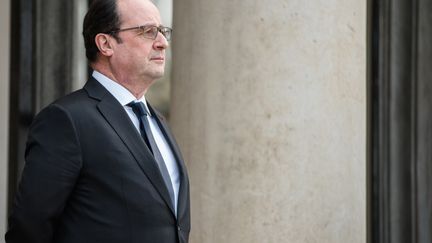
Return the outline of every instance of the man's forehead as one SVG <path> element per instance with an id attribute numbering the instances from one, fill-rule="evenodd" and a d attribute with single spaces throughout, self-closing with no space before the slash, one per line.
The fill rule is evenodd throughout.
<path id="1" fill-rule="evenodd" d="M 139 21 L 139 23 L 134 24 L 156 24 L 156 25 L 160 24 L 160 15 L 159 11 L 152 1 L 148 0 L 118 0 L 117 4 L 119 16 L 122 23 L 133 22 Z"/>
<path id="2" fill-rule="evenodd" d="M 117 5 L 119 10 L 126 10 L 130 11 L 139 10 L 143 10 L 152 12 L 157 11 L 158 13 L 158 10 L 156 6 L 153 2 L 154 1 L 146 0 L 117 0 Z"/>

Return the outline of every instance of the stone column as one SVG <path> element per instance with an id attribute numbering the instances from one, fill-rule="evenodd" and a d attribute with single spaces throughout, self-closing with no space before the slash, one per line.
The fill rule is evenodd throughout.
<path id="1" fill-rule="evenodd" d="M 88 69 L 87 60 L 85 54 L 85 48 L 82 33 L 83 20 L 88 9 L 88 0 L 75 0 L 73 7 L 73 27 L 72 34 L 71 38 L 73 39 L 72 43 L 73 47 L 72 56 L 72 80 L 71 89 L 76 90 L 82 88 L 87 80 L 87 75 Z"/>
<path id="2" fill-rule="evenodd" d="M 366 45 L 367 1 L 347 0 L 328 1 L 324 0 L 301 1 L 297 0 L 242 1 L 222 0 L 187 0 L 174 3 L 173 75 L 171 114 L 171 123 L 187 162 L 191 182 L 192 222 L 191 243 L 252 243 L 281 242 L 304 243 L 362 243 L 366 241 Z"/>
<path id="3" fill-rule="evenodd" d="M 72 69 L 77 67 L 77 60 L 80 55 L 74 54 L 84 50 L 75 49 L 78 45 L 76 42 L 81 35 L 77 31 L 75 18 L 79 16 L 75 10 L 78 5 L 82 5 L 82 1 L 54 0 L 36 0 L 34 3 L 35 32 L 34 41 L 35 48 L 34 71 L 35 75 L 34 80 L 35 84 L 35 106 L 38 111 L 60 97 L 70 92 L 78 81 L 74 82 L 72 78 L 77 78 L 80 76 Z"/>
<path id="4" fill-rule="evenodd" d="M 3 236 L 3 234 L 6 230 L 8 183 L 8 159 L 9 119 L 9 72 L 10 64 L 9 65 L 10 56 L 10 0 L 0 0 L 0 23 L 1 42 L 0 43 L 0 110 L 1 117 L 0 122 L 0 235 Z"/>

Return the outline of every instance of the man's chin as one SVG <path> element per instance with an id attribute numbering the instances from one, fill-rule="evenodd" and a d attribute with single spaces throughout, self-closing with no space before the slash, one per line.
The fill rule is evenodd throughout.
<path id="1" fill-rule="evenodd" d="M 164 71 L 162 71 L 158 72 L 153 73 L 153 75 L 152 75 L 155 80 L 158 79 L 159 79 L 163 78 L 164 74 Z"/>
<path id="2" fill-rule="evenodd" d="M 152 67 L 154 68 L 150 68 L 142 70 L 141 71 L 140 76 L 145 79 L 150 79 L 154 80 L 159 79 L 163 77 L 165 72 L 163 67 L 156 68 Z"/>

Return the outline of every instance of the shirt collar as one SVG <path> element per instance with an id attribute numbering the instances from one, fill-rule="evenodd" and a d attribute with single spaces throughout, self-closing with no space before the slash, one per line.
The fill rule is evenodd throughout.
<path id="1" fill-rule="evenodd" d="M 123 86 L 116 82 L 112 80 L 98 71 L 94 70 L 92 74 L 93 77 L 112 94 L 119 102 L 122 106 L 128 106 L 126 105 L 132 102 L 143 102 L 147 110 L 148 112 L 149 110 L 145 97 L 146 96 L 142 96 L 140 99 L 136 99 L 136 97 L 128 90 Z"/>

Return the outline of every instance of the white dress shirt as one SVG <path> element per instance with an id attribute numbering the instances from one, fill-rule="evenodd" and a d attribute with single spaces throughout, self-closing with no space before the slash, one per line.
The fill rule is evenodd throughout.
<path id="1" fill-rule="evenodd" d="M 171 182 L 173 188 L 175 200 L 174 201 L 175 205 L 174 206 L 175 211 L 177 215 L 178 196 L 180 183 L 180 177 L 178 167 L 174 155 L 156 121 L 152 113 L 152 116 L 147 116 L 150 126 L 152 132 L 156 143 L 165 163 L 170 176 Z M 138 102 L 143 102 L 150 115 L 150 113 L 144 96 L 138 99 L 128 90 L 124 87 L 118 83 L 110 79 L 97 71 L 93 71 L 92 76 L 112 94 L 118 101 L 123 107 L 137 130 L 140 134 L 140 128 L 139 121 L 137 117 L 133 111 L 131 107 L 126 105 L 133 101 Z"/>

